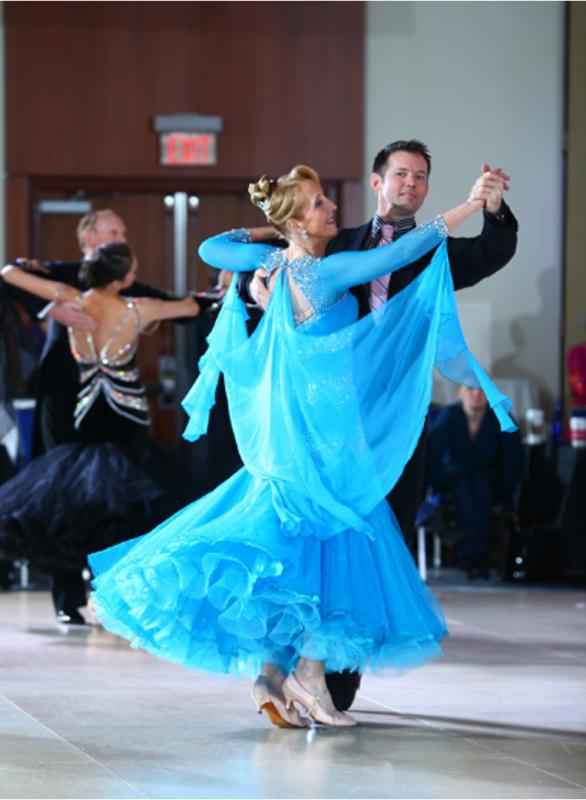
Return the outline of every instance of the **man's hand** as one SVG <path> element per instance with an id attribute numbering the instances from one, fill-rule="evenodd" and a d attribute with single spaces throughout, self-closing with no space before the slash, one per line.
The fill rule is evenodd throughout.
<path id="1" fill-rule="evenodd" d="M 494 214 L 498 214 L 500 210 L 504 191 L 508 191 L 510 177 L 500 168 L 491 170 L 488 164 L 483 164 L 481 174 L 473 186 L 469 196 L 469 202 L 481 201 L 488 212 Z"/>
<path id="2" fill-rule="evenodd" d="M 50 270 L 38 259 L 18 258 L 13 262 L 26 271 L 34 273 L 43 274 L 50 274 Z"/>
<path id="3" fill-rule="evenodd" d="M 268 272 L 262 269 L 255 270 L 254 276 L 249 286 L 249 294 L 255 302 L 258 305 L 264 310 L 266 310 L 271 296 L 271 292 L 267 287 L 265 281 L 269 274 Z"/>
<path id="4" fill-rule="evenodd" d="M 85 331 L 93 331 L 96 327 L 96 320 L 91 316 L 82 311 L 78 301 L 74 300 L 64 301 L 56 302 L 48 313 L 47 316 L 66 326 Z"/>

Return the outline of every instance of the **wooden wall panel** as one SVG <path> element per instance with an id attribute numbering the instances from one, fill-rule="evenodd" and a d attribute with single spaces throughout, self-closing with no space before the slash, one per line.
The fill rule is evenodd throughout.
<path id="1" fill-rule="evenodd" d="M 7 97 L 7 168 L 9 175 L 161 176 L 250 177 L 265 172 L 278 175 L 297 162 L 310 162 L 325 178 L 359 180 L 362 176 L 363 124 L 363 59 L 364 3 L 355 2 L 176 2 L 106 3 L 86 2 L 12 2 L 5 5 Z M 188 111 L 224 117 L 224 131 L 219 137 L 219 164 L 213 167 L 171 168 L 158 165 L 157 137 L 152 128 L 153 115 Z"/>
<path id="2" fill-rule="evenodd" d="M 26 257 L 30 252 L 30 248 L 33 236 L 31 187 L 29 179 L 25 177 L 8 177 L 5 183 L 6 233 L 6 257 L 10 259 L 18 257 Z"/>

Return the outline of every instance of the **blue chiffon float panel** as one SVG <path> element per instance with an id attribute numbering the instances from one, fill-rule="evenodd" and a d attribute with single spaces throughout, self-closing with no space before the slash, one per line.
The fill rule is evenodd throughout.
<path id="1" fill-rule="evenodd" d="M 183 403 L 191 418 L 185 436 L 194 439 L 206 429 L 209 412 L 210 388 L 220 371 L 224 374 L 232 423 L 242 460 L 253 474 L 272 480 L 275 507 L 285 530 L 292 534 L 303 527 L 304 533 L 326 538 L 348 528 L 374 534 L 365 517 L 386 497 L 400 476 L 421 435 L 431 398 L 434 365 L 453 381 L 483 388 L 504 430 L 516 429 L 508 414 L 510 405 L 468 350 L 458 320 L 446 244 L 440 245 L 427 269 L 403 291 L 363 319 L 347 325 L 347 304 L 355 301 L 348 295 L 322 315 L 317 326 L 294 327 L 286 272 L 282 271 L 267 312 L 254 335 L 248 338 L 243 319 L 244 307 L 232 289 L 216 327 L 203 365 L 202 390 L 196 384 Z"/>
<path id="2" fill-rule="evenodd" d="M 280 521 L 274 510 L 270 485 L 242 469 L 208 496 L 183 509 L 150 534 L 90 556 L 98 614 L 104 626 L 157 656 L 192 668 L 239 675 L 256 675 L 266 661 L 272 661 L 288 672 L 301 655 L 323 661 L 327 670 L 395 668 L 403 671 L 442 653 L 438 644 L 447 632 L 440 607 L 419 577 L 386 502 L 372 513 L 368 523 L 378 531 L 375 540 L 351 530 L 323 541 L 311 536 L 283 536 Z"/>

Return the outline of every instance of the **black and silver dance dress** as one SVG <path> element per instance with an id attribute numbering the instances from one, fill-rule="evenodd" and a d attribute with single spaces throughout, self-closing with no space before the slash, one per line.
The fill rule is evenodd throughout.
<path id="1" fill-rule="evenodd" d="M 76 345 L 74 333 L 69 329 L 70 348 L 79 368 L 80 387 L 74 416 L 79 441 L 57 446 L 34 460 L 12 479 L 0 487 L 0 555 L 10 558 L 26 558 L 40 567 L 76 569 L 84 565 L 87 554 L 145 532 L 191 499 L 180 465 L 148 436 L 148 405 L 136 362 L 140 325 L 137 307 L 131 299 L 125 299 L 126 311 L 112 336 L 98 351 L 90 333 L 86 334 L 87 350 L 83 356 Z M 130 324 L 134 330 L 130 341 L 115 350 L 114 344 L 123 328 Z"/>

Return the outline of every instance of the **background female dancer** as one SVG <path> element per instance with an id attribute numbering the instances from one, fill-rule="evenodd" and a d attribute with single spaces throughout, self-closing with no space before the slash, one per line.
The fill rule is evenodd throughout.
<path id="1" fill-rule="evenodd" d="M 453 378 L 482 384 L 504 427 L 513 426 L 504 410 L 507 402 L 468 351 L 458 323 L 445 245 L 440 246 L 428 268 L 402 293 L 400 305 L 391 300 L 357 323 L 357 305 L 347 288 L 403 266 L 443 242 L 449 232 L 481 207 L 481 201 L 468 201 L 382 249 L 324 257 L 326 243 L 336 234 L 335 205 L 324 195 L 316 172 L 302 165 L 276 182 L 264 178 L 248 190 L 274 227 L 235 231 L 208 239 L 200 248 L 201 257 L 215 267 L 239 271 L 265 268 L 275 287 L 267 312 L 252 337 L 246 335 L 246 312 L 232 285 L 211 337 L 198 380 L 183 404 L 191 417 L 185 436 L 193 439 L 205 432 L 219 372 L 224 374 L 232 422 L 244 467 L 212 493 L 182 510 L 148 535 L 91 556 L 98 613 L 105 626 L 158 655 L 194 668 L 230 673 L 261 674 L 253 689 L 254 698 L 278 725 L 304 725 L 291 705 L 300 704 L 315 721 L 337 726 L 355 725 L 353 718 L 335 708 L 325 684 L 324 671 L 413 666 L 440 653 L 439 643 L 447 631 L 439 606 L 420 579 L 385 498 L 417 443 L 429 404 L 434 362 Z M 275 227 L 290 243 L 285 251 L 260 243 L 275 235 Z"/>
<path id="2" fill-rule="evenodd" d="M 101 246 L 82 268 L 89 291 L 81 293 L 71 286 L 36 276 L 12 264 L 2 269 L 2 279 L 47 300 L 78 300 L 81 310 L 95 318 L 96 326 L 92 332 L 69 329 L 70 348 L 79 368 L 80 388 L 73 418 L 79 441 L 58 446 L 30 462 L 25 469 L 0 487 L 0 552 L 11 558 L 24 557 L 46 570 L 83 568 L 88 553 L 150 528 L 185 503 L 191 496 L 183 485 L 179 465 L 148 437 L 148 406 L 136 362 L 140 333 L 157 320 L 198 315 L 200 306 L 191 298 L 169 302 L 151 298 L 132 299 L 118 294 L 134 282 L 137 264 L 127 244 L 112 243 Z"/>

